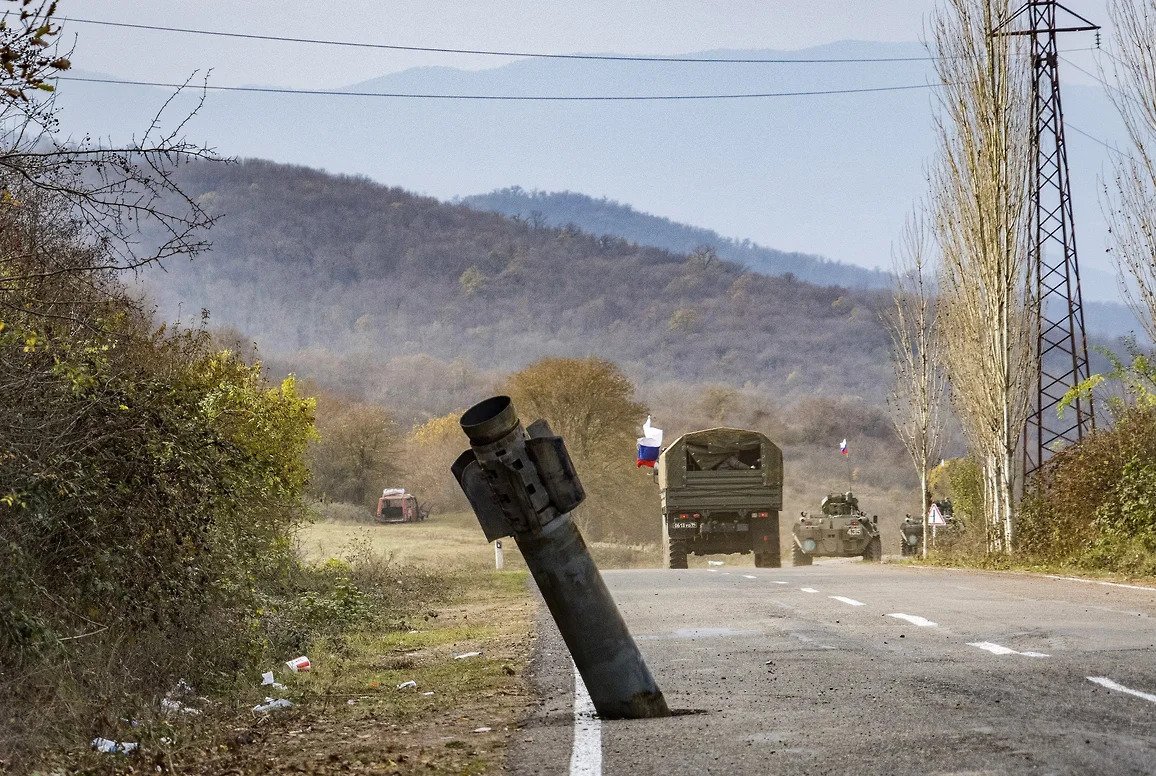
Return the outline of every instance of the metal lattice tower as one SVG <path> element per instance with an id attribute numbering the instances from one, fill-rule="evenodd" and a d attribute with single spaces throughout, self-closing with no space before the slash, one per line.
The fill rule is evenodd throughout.
<path id="1" fill-rule="evenodd" d="M 1036 292 L 1039 308 L 1038 335 L 1038 380 L 1035 401 L 1024 430 L 1024 472 L 1026 481 L 1055 451 L 1078 441 L 1095 427 L 1091 397 L 1077 399 L 1060 418 L 1057 410 L 1066 392 L 1090 376 L 1065 139 L 1058 69 L 1058 33 L 1099 30 L 1098 26 L 1053 0 L 1031 0 L 1017 11 L 992 34 L 1031 37 L 1033 119 L 1034 185 L 1032 194 L 1034 241 L 1029 280 Z M 1013 29 L 1025 22 L 1025 28 Z"/>

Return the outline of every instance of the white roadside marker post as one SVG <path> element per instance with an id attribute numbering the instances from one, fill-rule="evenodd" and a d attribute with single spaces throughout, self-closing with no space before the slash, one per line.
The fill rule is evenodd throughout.
<path id="1" fill-rule="evenodd" d="M 502 540 L 499 539 L 494 542 L 495 562 L 495 570 L 503 570 L 504 566 L 504 558 Z"/>

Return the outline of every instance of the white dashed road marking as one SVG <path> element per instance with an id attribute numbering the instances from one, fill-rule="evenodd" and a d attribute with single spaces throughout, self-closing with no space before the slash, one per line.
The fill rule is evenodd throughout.
<path id="1" fill-rule="evenodd" d="M 891 613 L 886 616 L 906 621 L 919 627 L 938 627 L 938 624 L 925 618 L 919 616 L 902 613 Z"/>
<path id="2" fill-rule="evenodd" d="M 758 577 L 753 575 L 748 575 L 744 574 L 743 577 L 747 579 L 754 580 L 758 579 Z"/>
<path id="3" fill-rule="evenodd" d="M 1088 680 L 1105 688 L 1141 698 L 1152 703 L 1156 703 L 1156 694 L 1148 693 L 1132 689 L 1117 683 L 1112 680 L 1105 677 L 1094 677 L 1088 676 Z"/>
<path id="4" fill-rule="evenodd" d="M 783 585 L 787 585 L 788 583 L 787 581 L 779 580 L 772 580 L 770 581 L 774 584 Z"/>
<path id="5" fill-rule="evenodd" d="M 601 725 L 590 696 L 576 666 L 574 666 L 575 687 L 574 692 L 574 727 L 572 751 L 569 770 L 570 776 L 601 776 L 602 753 L 601 748 Z"/>
<path id="6" fill-rule="evenodd" d="M 839 596 L 827 596 L 830 598 L 844 603 L 853 606 L 865 606 L 865 603 L 847 597 Z"/>
<path id="7" fill-rule="evenodd" d="M 968 645 L 999 655 L 1017 655 L 1031 657 L 1051 657 L 1048 654 L 1030 651 L 1022 652 L 989 642 L 977 642 L 968 644 Z"/>
<path id="8" fill-rule="evenodd" d="M 817 593 L 820 592 L 816 589 L 808 587 L 803 587 L 799 589 L 803 592 L 812 593 Z"/>

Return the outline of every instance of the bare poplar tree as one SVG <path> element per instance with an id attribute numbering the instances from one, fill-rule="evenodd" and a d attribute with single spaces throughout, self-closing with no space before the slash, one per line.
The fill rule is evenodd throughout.
<path id="1" fill-rule="evenodd" d="M 1107 90 L 1125 125 L 1131 146 L 1130 153 L 1118 156 L 1114 163 L 1114 191 L 1108 206 L 1112 248 L 1117 266 L 1134 280 L 1134 285 L 1121 282 L 1122 292 L 1144 327 L 1148 337 L 1156 341 L 1156 0 L 1109 0 L 1109 14 L 1117 35 L 1111 56 L 1117 88 Z"/>
<path id="2" fill-rule="evenodd" d="M 918 211 L 907 220 L 895 257 L 893 305 L 884 315 L 884 321 L 890 335 L 895 382 L 888 396 L 888 406 L 894 427 L 912 459 L 919 478 L 923 536 L 922 553 L 926 558 L 928 550 L 928 516 L 929 508 L 928 474 L 933 461 L 938 456 L 941 428 L 941 414 L 944 380 L 936 355 L 936 314 L 929 272 L 930 237 L 925 216 Z"/>
<path id="3" fill-rule="evenodd" d="M 934 19 L 932 32 L 937 71 L 941 84 L 941 114 L 938 120 L 939 156 L 932 178 L 934 227 L 942 263 L 939 302 L 942 351 L 953 403 L 968 439 L 983 461 L 989 551 L 1009 552 L 1013 536 L 1018 446 L 1028 411 L 1029 388 L 1035 375 L 1035 299 L 1027 282 L 1030 239 L 1029 186 L 1032 154 L 1027 78 L 1030 67 L 1016 39 L 989 35 L 1010 13 L 1009 0 L 948 0 Z"/>

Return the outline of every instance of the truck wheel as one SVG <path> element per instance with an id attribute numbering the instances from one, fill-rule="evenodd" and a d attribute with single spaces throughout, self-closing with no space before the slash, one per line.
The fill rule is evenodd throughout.
<path id="1" fill-rule="evenodd" d="M 669 569 L 688 569 L 686 542 L 681 540 L 671 540 L 669 546 Z"/>
<path id="2" fill-rule="evenodd" d="M 760 568 L 777 568 L 781 567 L 781 560 L 777 553 L 769 552 L 762 553 L 756 552 L 754 558 L 755 567 Z"/>
<path id="3" fill-rule="evenodd" d="M 812 565 L 812 557 L 805 553 L 797 544 L 793 546 L 792 555 L 792 562 L 793 566 L 807 566 Z"/>
<path id="4" fill-rule="evenodd" d="M 882 560 L 882 555 L 881 542 L 879 537 L 875 537 L 870 540 L 863 554 L 864 561 L 879 562 Z"/>

